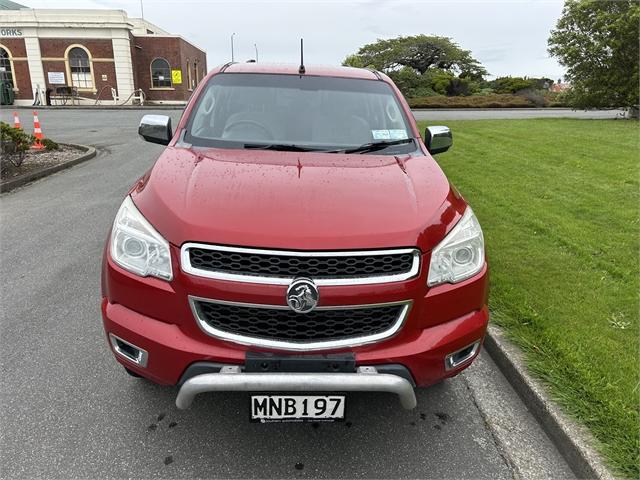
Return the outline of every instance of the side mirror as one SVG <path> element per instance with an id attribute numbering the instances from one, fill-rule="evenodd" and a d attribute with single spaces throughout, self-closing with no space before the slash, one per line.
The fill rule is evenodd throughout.
<path id="1" fill-rule="evenodd" d="M 447 151 L 452 145 L 453 142 L 451 130 L 445 126 L 428 126 L 425 131 L 425 144 L 427 148 L 432 155 Z"/>
<path id="2" fill-rule="evenodd" d="M 142 136 L 145 141 L 164 145 L 168 145 L 173 135 L 170 117 L 163 115 L 144 115 L 140 123 L 138 130 L 139 135 Z"/>

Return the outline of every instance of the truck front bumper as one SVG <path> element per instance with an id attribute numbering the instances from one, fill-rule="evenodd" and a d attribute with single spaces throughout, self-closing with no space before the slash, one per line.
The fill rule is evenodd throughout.
<path id="1" fill-rule="evenodd" d="M 356 373 L 242 373 L 240 366 L 228 365 L 221 368 L 219 373 L 212 373 L 197 375 L 187 380 L 180 389 L 176 399 L 176 406 L 180 409 L 188 408 L 196 395 L 207 392 L 224 391 L 265 392 L 283 391 L 290 392 L 383 392 L 396 394 L 399 398 L 401 405 L 406 409 L 413 409 L 417 404 L 413 386 L 407 379 L 391 374 L 378 373 L 375 367 L 369 366 L 358 367 Z"/>
<path id="2" fill-rule="evenodd" d="M 111 303 L 105 298 L 102 303 L 102 313 L 108 342 L 118 361 L 128 369 L 157 383 L 167 385 L 178 385 L 189 379 L 185 375 L 190 366 L 203 362 L 244 367 L 248 348 L 222 341 L 217 341 L 208 337 L 196 338 L 186 333 L 179 325 L 163 322 L 134 311 L 122 305 Z M 471 363 L 479 351 L 478 347 L 484 338 L 489 315 L 487 306 L 481 309 L 443 323 L 423 329 L 401 343 L 389 341 L 354 349 L 356 367 L 375 366 L 381 374 L 392 373 L 385 369 L 390 364 L 401 365 L 409 372 L 415 386 L 421 387 L 430 385 L 457 374 Z M 470 350 L 471 354 L 453 362 L 448 360 L 452 354 L 462 351 L 477 343 L 476 347 Z M 345 349 L 333 352 L 317 352 L 321 354 L 342 353 Z M 196 372 L 200 374 L 213 372 L 205 370 Z"/>

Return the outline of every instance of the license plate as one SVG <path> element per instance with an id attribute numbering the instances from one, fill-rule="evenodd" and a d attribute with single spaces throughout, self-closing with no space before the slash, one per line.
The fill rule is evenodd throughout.
<path id="1" fill-rule="evenodd" d="M 318 396 L 263 395 L 262 395 L 251 396 L 251 417 L 252 421 L 267 422 L 323 421 L 331 421 L 344 419 L 345 399 L 344 395 Z"/>

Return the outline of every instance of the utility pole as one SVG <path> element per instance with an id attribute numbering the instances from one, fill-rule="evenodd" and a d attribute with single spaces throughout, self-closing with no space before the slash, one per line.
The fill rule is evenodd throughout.
<path id="1" fill-rule="evenodd" d="M 231 61 L 234 62 L 234 36 L 236 35 L 235 31 L 231 36 Z"/>
<path id="2" fill-rule="evenodd" d="M 258 62 L 258 51 L 257 44 L 254 43 L 255 51 L 256 56 L 255 57 L 256 62 Z"/>
<path id="3" fill-rule="evenodd" d="M 140 0 L 141 16 L 142 20 L 144 20 L 144 15 L 143 0 Z"/>

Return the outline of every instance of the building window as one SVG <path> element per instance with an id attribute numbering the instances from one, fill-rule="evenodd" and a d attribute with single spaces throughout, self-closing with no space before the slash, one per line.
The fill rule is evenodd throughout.
<path id="1" fill-rule="evenodd" d="M 192 83 L 190 66 L 190 62 L 191 61 L 187 60 L 187 65 L 186 69 L 187 73 L 187 86 L 188 90 L 192 90 Z"/>
<path id="2" fill-rule="evenodd" d="M 73 47 L 68 52 L 67 61 L 68 61 L 71 83 L 71 85 L 76 87 L 79 89 L 94 89 L 91 67 L 91 61 L 88 52 L 84 48 L 78 47 Z"/>
<path id="3" fill-rule="evenodd" d="M 192 88 L 195 88 L 199 82 L 199 80 L 197 74 L 197 60 L 195 60 L 193 66 L 193 81 Z"/>
<path id="4" fill-rule="evenodd" d="M 5 81 L 9 83 L 13 89 L 15 85 L 13 77 L 13 73 L 11 57 L 9 53 L 5 48 L 0 46 L 0 81 Z"/>
<path id="5" fill-rule="evenodd" d="M 151 65 L 152 87 L 155 88 L 163 88 L 172 87 L 171 78 L 171 71 L 169 63 L 165 59 L 161 58 L 157 58 L 152 61 Z"/>

